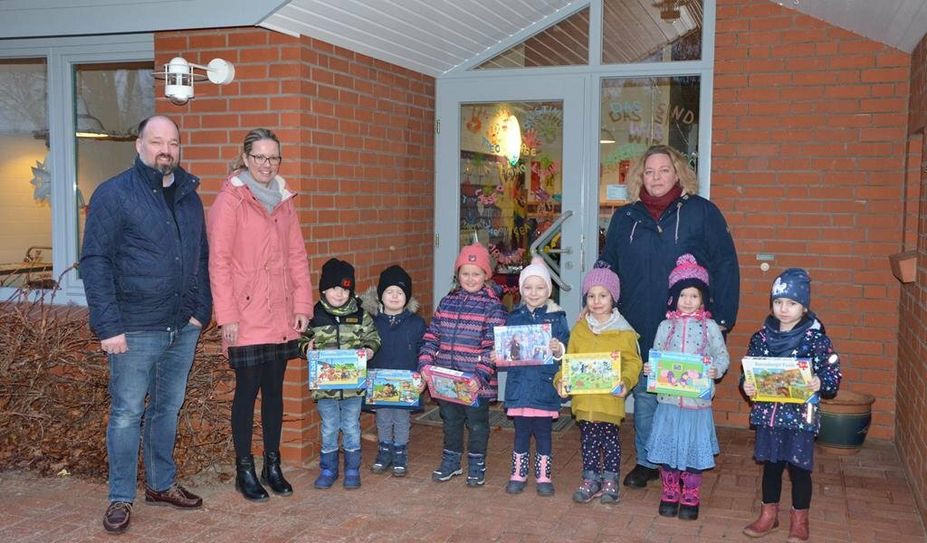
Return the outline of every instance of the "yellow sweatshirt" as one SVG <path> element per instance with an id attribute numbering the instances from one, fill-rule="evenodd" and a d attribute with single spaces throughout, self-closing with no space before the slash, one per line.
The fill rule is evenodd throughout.
<path id="1" fill-rule="evenodd" d="M 619 351 L 621 355 L 621 379 L 628 393 L 637 384 L 643 363 L 639 352 L 638 335 L 619 313 L 618 323 L 598 334 L 594 333 L 585 319 L 581 320 L 571 332 L 567 353 L 572 354 Z M 572 396 L 572 412 L 575 419 L 593 422 L 607 422 L 619 425 L 625 415 L 624 398 L 614 396 L 610 394 L 593 394 Z M 554 383 L 559 382 L 560 372 L 555 377 Z"/>

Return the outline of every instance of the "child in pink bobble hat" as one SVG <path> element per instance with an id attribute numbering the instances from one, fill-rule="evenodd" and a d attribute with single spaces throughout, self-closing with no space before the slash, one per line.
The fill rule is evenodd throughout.
<path id="1" fill-rule="evenodd" d="M 722 376 L 729 366 L 729 357 L 721 331 L 708 310 L 710 299 L 708 271 L 690 254 L 684 254 L 677 259 L 676 266 L 669 275 L 669 296 L 667 318 L 659 325 L 653 346 L 654 350 L 695 354 L 708 358 L 707 376 L 711 379 L 711 394 L 704 398 L 690 398 L 660 393 L 657 397 L 658 402 L 647 447 L 648 461 L 658 466 L 662 483 L 662 493 L 658 512 L 661 516 L 692 520 L 698 519 L 702 472 L 715 466 L 714 456 L 720 453 L 712 413 L 713 380 Z M 649 375 L 655 372 L 652 357 L 644 366 L 644 374 Z"/>

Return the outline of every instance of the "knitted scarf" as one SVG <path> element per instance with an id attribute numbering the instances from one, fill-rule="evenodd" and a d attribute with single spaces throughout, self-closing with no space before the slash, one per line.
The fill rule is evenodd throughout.
<path id="1" fill-rule="evenodd" d="M 640 192 L 640 200 L 653 218 L 658 221 L 666 208 L 682 195 L 682 187 L 678 183 L 665 194 L 659 197 L 655 197 L 649 194 L 644 187 Z"/>
<path id="2" fill-rule="evenodd" d="M 823 330 L 823 326 L 818 320 L 813 312 L 809 311 L 796 326 L 790 330 L 784 332 L 779 330 L 779 321 L 774 316 L 770 315 L 766 318 L 764 325 L 770 356 L 779 357 L 789 357 L 793 356 L 803 337 L 809 330 L 816 329 Z"/>
<path id="3" fill-rule="evenodd" d="M 248 170 L 244 169 L 238 173 L 237 177 L 249 188 L 252 194 L 265 208 L 269 214 L 273 212 L 274 208 L 282 201 L 282 196 L 277 178 L 275 176 L 266 186 L 260 183 L 253 178 Z"/>
<path id="4" fill-rule="evenodd" d="M 608 319 L 604 322 L 600 322 L 590 313 L 587 314 L 585 318 L 589 327 L 593 334 L 598 335 L 607 330 L 616 329 L 622 330 L 627 329 L 634 330 L 631 326 L 619 312 L 617 309 L 613 309 Z"/>

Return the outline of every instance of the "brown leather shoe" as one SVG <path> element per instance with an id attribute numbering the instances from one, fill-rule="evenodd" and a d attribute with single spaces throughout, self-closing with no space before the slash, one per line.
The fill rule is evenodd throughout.
<path id="1" fill-rule="evenodd" d="M 167 489 L 163 491 L 155 491 L 146 485 L 145 490 L 145 502 L 152 505 L 169 505 L 181 509 L 194 509 L 202 507 L 202 499 L 198 496 L 188 491 L 178 484 L 174 483 Z"/>
<path id="2" fill-rule="evenodd" d="M 132 503 L 126 502 L 117 501 L 110 503 L 104 515 L 103 525 L 107 532 L 116 534 L 124 532 L 129 526 L 132 510 Z"/>

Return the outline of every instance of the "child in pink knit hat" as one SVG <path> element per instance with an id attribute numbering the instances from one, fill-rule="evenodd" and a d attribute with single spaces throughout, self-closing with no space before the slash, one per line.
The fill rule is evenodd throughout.
<path id="1" fill-rule="evenodd" d="M 711 379 L 711 393 L 703 398 L 692 398 L 660 393 L 647 446 L 648 461 L 658 466 L 663 488 L 658 512 L 662 516 L 691 520 L 698 519 L 702 471 L 715 467 L 714 456 L 720 452 L 711 409 L 714 388 L 713 380 L 723 375 L 729 366 L 729 357 L 721 331 L 707 310 L 710 298 L 708 271 L 690 254 L 682 254 L 669 277 L 669 296 L 667 317 L 658 328 L 653 346 L 654 350 L 694 354 L 709 358 L 707 377 Z M 650 376 L 656 369 L 650 364 L 656 361 L 651 355 L 650 362 L 644 365 L 644 373 Z"/>
<path id="2" fill-rule="evenodd" d="M 444 447 L 441 464 L 431 475 L 435 482 L 444 482 L 461 473 L 461 461 L 464 450 L 464 427 L 468 427 L 467 453 L 468 467 L 467 486 L 480 487 L 485 483 L 486 457 L 489 435 L 489 404 L 497 397 L 497 384 L 494 364 L 490 356 L 494 342 L 494 327 L 504 324 L 505 310 L 491 281 L 492 269 L 487 249 L 478 243 L 463 247 L 455 262 L 455 272 L 458 285 L 439 302 L 424 336 L 418 359 L 418 370 L 427 374 L 431 365 L 471 373 L 479 384 L 478 390 L 479 402 L 474 407 L 437 399 L 443 423 Z"/>
<path id="3" fill-rule="evenodd" d="M 614 394 L 595 394 L 575 395 L 572 399 L 572 413 L 580 428 L 582 465 L 582 483 L 572 496 L 576 503 L 586 503 L 596 498 L 602 503 L 613 504 L 619 501 L 618 477 L 620 472 L 621 449 L 619 435 L 619 426 L 625 415 L 624 397 L 637 383 L 642 365 L 638 342 L 638 335 L 616 308 L 620 293 L 619 277 L 609 269 L 596 268 L 587 273 L 582 284 L 585 309 L 582 317 L 571 332 L 567 350 L 567 354 L 620 352 L 621 360 L 620 385 Z M 560 390 L 560 374 L 553 380 Z"/>

